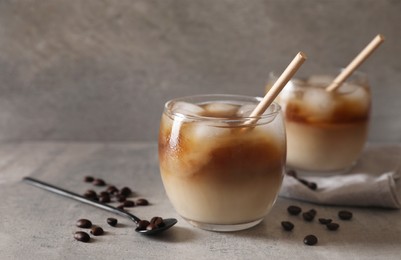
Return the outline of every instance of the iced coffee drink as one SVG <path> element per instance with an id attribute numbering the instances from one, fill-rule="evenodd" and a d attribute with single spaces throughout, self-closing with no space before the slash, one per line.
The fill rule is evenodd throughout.
<path id="1" fill-rule="evenodd" d="M 344 172 L 352 166 L 360 154 L 367 138 L 371 101 L 371 96 L 366 77 L 362 74 L 358 74 L 335 91 L 329 92 L 325 88 L 333 81 L 334 77 L 324 76 L 313 76 L 306 79 L 294 79 L 290 81 L 278 97 L 277 101 L 282 107 L 285 119 L 287 135 L 287 165 L 304 173 L 333 173 Z"/>
<path id="2" fill-rule="evenodd" d="M 279 104 L 273 103 L 257 121 L 248 116 L 261 99 L 252 97 L 221 95 L 206 95 L 177 99 L 167 102 L 162 116 L 159 137 L 159 157 L 162 180 L 168 197 L 178 213 L 185 219 L 193 225 L 207 230 L 226 231 L 233 231 L 251 227 L 259 223 L 269 211 L 275 202 L 282 182 L 286 151 L 286 143 L 284 126 Z"/>

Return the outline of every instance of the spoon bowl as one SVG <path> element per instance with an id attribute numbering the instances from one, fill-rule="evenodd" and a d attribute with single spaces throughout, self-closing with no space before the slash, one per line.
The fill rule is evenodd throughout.
<path id="1" fill-rule="evenodd" d="M 64 189 L 41 181 L 30 177 L 24 177 L 23 181 L 29 184 L 51 192 L 76 200 L 113 213 L 128 218 L 138 225 L 141 220 L 140 218 L 122 209 L 117 208 L 104 203 L 89 199 L 85 197 L 70 191 Z M 135 231 L 141 234 L 146 235 L 155 235 L 164 231 L 172 227 L 177 223 L 177 219 L 173 218 L 169 218 L 167 219 L 163 219 L 164 225 L 150 230 L 145 229 L 143 230 L 135 229 Z"/>

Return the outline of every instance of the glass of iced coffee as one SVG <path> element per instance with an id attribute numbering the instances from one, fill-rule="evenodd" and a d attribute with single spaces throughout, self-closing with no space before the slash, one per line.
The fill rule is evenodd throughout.
<path id="1" fill-rule="evenodd" d="M 162 116 L 159 137 L 159 156 L 161 176 L 167 195 L 177 212 L 191 224 L 202 229 L 218 231 L 234 231 L 249 228 L 260 223 L 272 207 L 277 197 L 282 182 L 286 153 L 286 141 L 284 125 L 280 107 L 277 103 L 271 104 L 264 114 L 255 119 L 249 116 L 252 111 L 262 98 L 255 97 L 228 95 L 201 95 L 174 99 L 166 102 Z"/>
<path id="2" fill-rule="evenodd" d="M 359 72 L 354 72 L 352 77 L 336 90 L 329 92 L 326 88 L 334 80 L 334 76 L 318 75 L 302 78 L 292 79 L 280 94 L 276 100 L 281 105 L 285 119 L 287 135 L 287 163 L 288 167 L 298 171 L 298 173 L 311 175 L 322 174 L 332 174 L 345 173 L 354 165 L 362 151 L 367 138 L 371 104 L 371 95 L 366 75 Z M 274 81 L 275 76 L 271 74 L 271 80 Z"/>

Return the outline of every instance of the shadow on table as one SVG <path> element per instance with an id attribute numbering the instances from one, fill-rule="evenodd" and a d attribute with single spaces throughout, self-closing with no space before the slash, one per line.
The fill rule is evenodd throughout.
<path id="1" fill-rule="evenodd" d="M 167 231 L 157 235 L 158 236 L 149 236 L 151 239 L 160 241 L 168 243 L 172 243 L 189 242 L 194 240 L 195 238 L 195 232 L 189 228 L 188 228 L 177 226 L 173 227 Z"/>

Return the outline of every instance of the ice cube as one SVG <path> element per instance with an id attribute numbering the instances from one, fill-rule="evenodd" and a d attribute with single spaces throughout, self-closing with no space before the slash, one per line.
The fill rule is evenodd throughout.
<path id="1" fill-rule="evenodd" d="M 365 88 L 361 87 L 356 87 L 354 91 L 351 92 L 344 95 L 344 99 L 346 100 L 353 105 L 353 109 L 361 113 L 365 112 L 365 114 L 368 110 L 370 105 L 370 99 L 369 94 Z"/>
<path id="2" fill-rule="evenodd" d="M 225 103 L 217 102 L 215 103 L 210 103 L 205 106 L 205 108 L 210 116 L 219 117 L 231 117 L 235 115 L 237 115 L 236 114 L 238 107 L 234 105 Z"/>
<path id="3" fill-rule="evenodd" d="M 219 123 L 219 125 L 213 125 L 213 123 L 209 122 L 199 122 L 191 125 L 192 129 L 191 128 L 192 132 L 193 136 L 192 135 L 193 140 L 200 143 L 215 142 L 216 138 L 220 138 L 224 135 L 226 135 L 231 131 L 228 127 L 226 128 Z"/>
<path id="4" fill-rule="evenodd" d="M 328 119 L 332 114 L 335 108 L 337 103 L 335 98 L 333 97 L 332 93 L 328 92 L 324 89 L 309 88 L 305 92 L 303 96 L 303 103 L 308 109 L 307 113 L 310 120 L 314 120 L 315 119 L 319 120 L 324 119 Z"/>
<path id="5" fill-rule="evenodd" d="M 249 117 L 250 115 L 257 105 L 258 104 L 244 104 L 246 105 L 242 105 L 237 111 L 237 116 L 240 117 Z"/>
<path id="6" fill-rule="evenodd" d="M 308 84 L 319 86 L 321 86 L 325 87 L 329 85 L 333 82 L 334 78 L 332 76 L 324 75 L 313 75 L 308 78 Z"/>
<path id="7" fill-rule="evenodd" d="M 181 101 L 174 104 L 172 110 L 173 112 L 180 113 L 186 115 L 202 115 L 205 111 L 203 108 L 197 105 L 190 103 Z"/>

